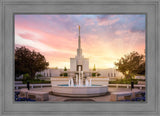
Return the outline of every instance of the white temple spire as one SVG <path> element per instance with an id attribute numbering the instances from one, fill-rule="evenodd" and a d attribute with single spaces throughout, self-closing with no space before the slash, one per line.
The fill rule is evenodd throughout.
<path id="1" fill-rule="evenodd" d="M 78 43 L 77 56 L 77 57 L 81 57 L 82 55 L 81 43 L 80 32 L 80 24 L 79 26 L 79 30 Z"/>
<path id="2" fill-rule="evenodd" d="M 70 58 L 70 71 L 79 71 L 79 69 L 78 69 L 80 66 L 82 72 L 83 71 L 89 71 L 89 59 L 88 58 L 84 58 L 82 54 L 81 42 L 80 31 L 80 25 L 78 25 L 78 32 L 77 36 L 78 34 L 77 41 L 78 44 L 77 49 L 77 56 L 76 54 L 75 58 Z M 76 27 L 77 29 L 77 26 Z"/>
<path id="3" fill-rule="evenodd" d="M 80 24 L 79 26 L 79 36 L 78 45 L 78 49 L 81 49 L 81 44 L 80 31 Z"/>

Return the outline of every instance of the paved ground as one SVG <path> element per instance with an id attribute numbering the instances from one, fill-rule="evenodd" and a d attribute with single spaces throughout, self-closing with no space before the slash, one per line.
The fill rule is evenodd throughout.
<path id="1" fill-rule="evenodd" d="M 130 91 L 130 89 L 124 88 L 115 88 L 109 87 L 108 90 L 109 92 L 105 95 L 97 97 L 80 98 L 66 97 L 54 95 L 49 95 L 49 101 L 54 102 L 62 102 L 75 101 L 79 101 L 83 102 L 81 101 L 85 102 L 83 101 L 96 102 L 109 102 L 110 100 L 110 94 L 113 92 L 128 91 Z M 47 87 L 43 88 L 35 88 L 31 90 L 39 91 L 48 92 L 52 91 L 51 90 L 51 87 Z M 122 98 L 121 98 L 119 99 L 124 99 Z"/>

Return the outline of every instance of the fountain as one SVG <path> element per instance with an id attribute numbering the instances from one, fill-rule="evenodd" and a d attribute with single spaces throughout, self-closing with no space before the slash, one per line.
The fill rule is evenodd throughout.
<path id="1" fill-rule="evenodd" d="M 87 79 L 85 81 L 85 86 L 89 86 L 89 83 Z"/>
<path id="2" fill-rule="evenodd" d="M 54 94 L 62 95 L 63 96 L 80 97 L 98 96 L 106 94 L 108 90 L 108 80 L 100 79 L 103 81 L 103 85 L 102 83 L 99 85 L 100 84 L 95 84 L 95 80 L 94 78 L 94 84 L 92 84 L 92 80 L 93 81 L 91 78 L 86 78 L 85 83 L 85 85 L 83 79 L 84 74 L 82 73 L 92 73 L 89 70 L 89 60 L 88 58 L 84 58 L 82 54 L 81 44 L 80 29 L 80 25 L 79 28 L 78 45 L 77 53 L 76 57 L 70 59 L 70 71 L 67 72 L 70 73 L 74 74 L 74 76 L 70 76 L 69 78 L 54 78 L 56 77 L 51 78 L 52 90 Z M 73 78 L 75 75 L 75 82 L 74 84 Z M 97 82 L 96 83 L 100 80 L 98 78 Z"/>
<path id="3" fill-rule="evenodd" d="M 68 86 L 72 86 L 73 88 L 74 84 L 72 77 L 68 82 Z"/>
<path id="4" fill-rule="evenodd" d="M 85 97 L 98 96 L 106 94 L 108 91 L 108 86 L 106 85 L 92 85 L 92 81 L 91 79 L 87 79 L 86 77 L 85 82 L 85 84 L 83 84 L 83 71 L 81 71 L 81 68 L 79 68 L 78 75 L 76 75 L 75 81 L 75 85 L 73 79 L 74 78 L 69 78 L 68 83 L 69 84 L 61 84 L 54 86 L 56 85 L 52 85 L 52 89 L 53 93 L 59 95 L 63 96 L 78 97 Z"/>

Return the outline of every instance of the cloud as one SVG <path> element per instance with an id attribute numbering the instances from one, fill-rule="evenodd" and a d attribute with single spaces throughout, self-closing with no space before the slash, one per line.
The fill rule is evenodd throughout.
<path id="1" fill-rule="evenodd" d="M 98 25 L 102 26 L 100 25 L 108 26 L 114 24 L 119 21 L 119 18 L 116 18 L 112 15 L 100 15 L 102 16 L 97 16 L 98 24 Z"/>
<path id="2" fill-rule="evenodd" d="M 136 25 L 132 26 L 130 30 L 133 32 L 140 32 L 144 33 L 145 32 L 145 28 L 143 26 L 139 26 Z"/>
<path id="3" fill-rule="evenodd" d="M 100 20 L 108 20 L 112 17 L 114 16 L 112 15 L 99 15 L 96 17 Z"/>
<path id="4" fill-rule="evenodd" d="M 81 43 L 84 57 L 88 57 L 90 60 L 90 67 L 92 67 L 95 63 L 97 68 L 106 68 L 113 67 L 115 60 L 119 58 L 125 54 L 133 51 L 137 51 L 144 54 L 145 44 L 145 32 L 142 31 L 145 30 L 145 20 L 144 16 L 134 15 L 24 15 L 17 15 L 15 21 L 15 46 L 26 46 L 30 48 L 30 49 L 34 49 L 44 54 L 47 60 L 50 64 L 52 66 L 64 67 L 65 65 L 69 68 L 69 58 L 75 57 L 78 44 L 78 30 L 77 25 L 79 24 L 81 27 Z"/>
<path id="5" fill-rule="evenodd" d="M 46 52 L 52 52 L 50 51 L 54 52 L 52 51 L 57 51 L 57 50 L 53 48 L 46 45 L 45 44 L 38 41 L 34 41 L 21 38 L 21 37 L 16 35 L 15 38 L 15 43 L 23 46 L 29 46 L 33 48 L 39 49 L 39 51 Z"/>
<path id="6" fill-rule="evenodd" d="M 131 26 L 131 31 L 134 32 L 140 32 L 144 33 L 146 28 L 146 21 L 145 20 L 146 16 L 144 15 L 135 15 L 135 17 L 133 17 L 132 16 L 133 22 Z"/>
<path id="7" fill-rule="evenodd" d="M 86 18 L 85 20 L 85 24 L 86 26 L 90 25 L 94 25 L 95 24 L 95 20 L 91 18 Z"/>

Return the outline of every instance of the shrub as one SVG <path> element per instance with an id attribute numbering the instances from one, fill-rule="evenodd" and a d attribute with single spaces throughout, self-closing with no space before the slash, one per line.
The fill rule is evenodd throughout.
<path id="1" fill-rule="evenodd" d="M 60 76 L 64 76 L 63 75 L 61 72 Z"/>
<path id="2" fill-rule="evenodd" d="M 26 80 L 30 78 L 30 75 L 27 73 L 23 75 L 23 79 Z"/>
<path id="3" fill-rule="evenodd" d="M 131 82 L 134 82 L 134 84 L 137 84 L 139 80 L 140 79 L 129 79 L 131 78 L 127 79 L 126 78 L 124 79 L 118 79 L 115 81 L 110 81 L 109 84 L 131 84 Z"/>
<path id="4" fill-rule="evenodd" d="M 98 73 L 97 76 L 100 76 L 102 74 Z"/>
<path id="5" fill-rule="evenodd" d="M 38 78 L 43 76 L 44 75 L 38 74 L 35 76 Z"/>
<path id="6" fill-rule="evenodd" d="M 67 77 L 68 75 L 68 73 L 64 73 L 64 76 Z"/>
<path id="7" fill-rule="evenodd" d="M 92 73 L 92 77 L 95 77 L 96 75 L 96 73 Z"/>
<path id="8" fill-rule="evenodd" d="M 23 80 L 23 84 L 26 84 L 28 82 L 31 84 L 37 84 L 50 83 L 50 81 L 48 81 L 37 79 L 33 79 L 35 80 Z"/>

